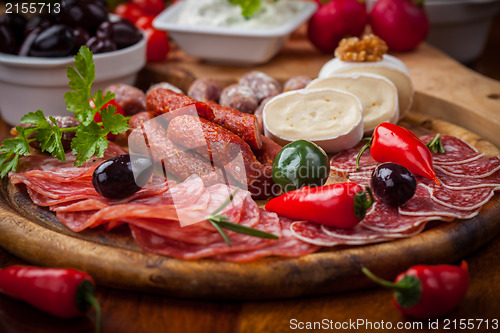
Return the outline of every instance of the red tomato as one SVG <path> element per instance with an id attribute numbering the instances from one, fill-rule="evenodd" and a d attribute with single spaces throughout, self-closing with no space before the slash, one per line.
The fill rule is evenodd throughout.
<path id="1" fill-rule="evenodd" d="M 170 49 L 170 46 L 168 42 L 168 36 L 166 32 L 157 30 L 152 26 L 153 16 L 144 16 L 136 21 L 136 26 L 144 31 L 147 37 L 147 49 L 146 47 L 147 60 L 150 62 L 156 62 L 163 61 L 166 57 Z"/>
<path id="2" fill-rule="evenodd" d="M 115 14 L 130 21 L 130 22 L 135 23 L 140 17 L 144 15 L 143 11 L 136 5 L 132 3 L 122 3 L 115 8 L 114 13 Z"/>
<path id="3" fill-rule="evenodd" d="M 429 29 L 429 24 L 427 16 L 421 5 L 417 5 L 414 0 L 378 0 L 375 4 L 370 14 L 370 24 L 374 33 L 384 40 L 390 49 L 396 51 L 410 51 L 420 44 L 427 36 Z"/>
<path id="4" fill-rule="evenodd" d="M 308 23 L 308 37 L 315 47 L 325 53 L 333 53 L 342 38 L 352 36 L 360 36 L 364 30 L 367 22 L 366 5 L 356 0 L 336 0 L 327 3 L 319 8 L 312 16 Z"/>
<path id="5" fill-rule="evenodd" d="M 109 106 L 115 106 L 116 108 L 115 114 L 119 113 L 125 116 L 125 113 L 122 107 L 113 99 L 112 100 L 104 105 L 101 109 L 101 110 L 106 108 Z M 98 123 L 102 121 L 102 119 L 100 113 L 96 113 L 94 119 L 94 121 Z M 115 139 L 117 135 L 110 133 L 107 134 L 107 139 L 111 141 Z M 94 103 L 90 100 L 89 102 L 92 107 L 95 107 Z"/>
<path id="6" fill-rule="evenodd" d="M 141 9 L 145 14 L 152 15 L 157 15 L 161 12 L 162 12 L 165 7 L 165 4 L 163 0 L 131 0 L 131 4 L 132 3 Z"/>
<path id="7" fill-rule="evenodd" d="M 125 116 L 125 113 L 122 107 L 113 99 L 112 100 L 104 105 L 100 110 L 105 109 L 109 106 L 115 106 L 116 108 L 115 114 L 117 113 L 121 114 Z M 102 119 L 100 113 L 96 113 L 94 119 L 94 121 L 98 122 L 98 123 L 102 121 Z M 94 102 L 90 100 L 89 102 L 92 107 L 95 107 Z"/>

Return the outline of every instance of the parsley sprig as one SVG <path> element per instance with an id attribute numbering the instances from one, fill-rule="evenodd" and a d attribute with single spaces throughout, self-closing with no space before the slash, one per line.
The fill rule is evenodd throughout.
<path id="1" fill-rule="evenodd" d="M 120 114 L 115 114 L 116 107 L 112 106 L 102 108 L 116 96 L 108 91 L 105 95 L 101 89 L 92 94 L 92 85 L 95 78 L 95 69 L 92 52 L 83 45 L 75 57 L 74 67 L 67 66 L 67 75 L 71 90 L 64 95 L 65 103 L 69 112 L 73 112 L 76 119 L 80 122 L 78 126 L 65 128 L 60 128 L 53 117 L 46 117 L 42 110 L 28 113 L 21 118 L 21 123 L 29 126 L 16 126 L 17 137 L 5 139 L 0 147 L 0 174 L 2 178 L 10 172 L 17 170 L 19 156 L 30 155 L 30 142 L 38 141 L 41 151 L 49 153 L 60 161 L 65 161 L 65 154 L 62 142 L 62 133 L 73 131 L 77 133 L 71 142 L 72 153 L 76 155 L 75 166 L 80 166 L 87 160 L 93 156 L 102 157 L 108 145 L 107 134 L 119 134 L 129 129 L 127 118 Z M 97 112 L 101 114 L 102 122 L 97 123 L 94 119 Z"/>

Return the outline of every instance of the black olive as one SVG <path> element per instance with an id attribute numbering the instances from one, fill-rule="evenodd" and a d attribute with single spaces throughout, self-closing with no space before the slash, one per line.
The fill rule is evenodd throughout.
<path id="1" fill-rule="evenodd" d="M 15 54 L 17 51 L 17 44 L 16 39 L 10 27 L 6 24 L 0 24 L 0 52 L 4 53 Z"/>
<path id="2" fill-rule="evenodd" d="M 42 57 L 62 57 L 70 55 L 74 47 L 75 43 L 73 29 L 63 24 L 56 24 L 40 32 L 34 41 L 29 52 L 29 56 Z"/>
<path id="3" fill-rule="evenodd" d="M 129 196 L 140 190 L 152 173 L 153 168 L 152 164 L 148 158 L 138 159 L 134 155 L 134 163 L 132 163 L 130 154 L 126 154 L 114 157 L 101 163 L 94 171 L 92 179 L 92 183 L 97 192 L 104 197 L 115 199 L 121 199 Z M 134 170 L 137 175 L 137 183 L 134 176 Z M 135 167 L 141 165 L 137 168 Z"/>
<path id="4" fill-rule="evenodd" d="M 132 45 L 137 43 L 142 39 L 142 35 L 138 29 L 129 21 L 122 18 L 114 22 L 106 21 L 100 25 L 96 32 L 96 36 L 101 37 L 106 37 L 110 39 L 117 45 L 118 49 L 121 49 Z"/>
<path id="5" fill-rule="evenodd" d="M 72 53 L 74 54 L 78 53 L 79 50 L 81 46 L 86 45 L 91 36 L 89 34 L 85 29 L 81 28 L 74 28 L 73 31 L 75 40 L 75 44 Z"/>
<path id="6" fill-rule="evenodd" d="M 95 37 L 91 37 L 87 42 L 86 45 L 92 52 L 94 54 L 109 52 L 117 50 L 117 46 L 116 45 L 113 41 L 106 37 L 101 37 L 93 36 Z"/>
<path id="7" fill-rule="evenodd" d="M 15 38 L 18 45 L 20 45 L 24 39 L 24 32 L 27 22 L 26 18 L 20 14 L 16 13 L 8 13 L 0 16 L 0 24 L 5 24 L 9 26 Z"/>
<path id="8" fill-rule="evenodd" d="M 372 174 L 371 181 L 371 187 L 373 192 L 382 202 L 392 206 L 400 206 L 412 198 L 416 191 L 417 183 L 413 174 L 405 167 L 395 163 L 384 163 L 377 166 L 377 167 Z"/>
<path id="9" fill-rule="evenodd" d="M 92 34 L 102 22 L 106 21 L 108 17 L 108 13 L 106 8 L 101 2 L 93 0 L 63 0 L 61 7 L 62 7 L 63 15 L 61 15 L 61 21 L 73 27 L 82 27 L 88 30 Z"/>

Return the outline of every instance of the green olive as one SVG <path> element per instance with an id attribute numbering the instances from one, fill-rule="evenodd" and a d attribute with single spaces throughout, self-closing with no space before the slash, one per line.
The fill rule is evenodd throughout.
<path id="1" fill-rule="evenodd" d="M 282 148 L 276 157 L 273 162 L 272 175 L 274 183 L 279 185 L 284 192 L 288 192 L 306 186 L 314 187 L 324 185 L 330 174 L 330 166 L 328 157 L 324 150 L 313 142 L 305 140 L 298 140 L 288 144 Z"/>

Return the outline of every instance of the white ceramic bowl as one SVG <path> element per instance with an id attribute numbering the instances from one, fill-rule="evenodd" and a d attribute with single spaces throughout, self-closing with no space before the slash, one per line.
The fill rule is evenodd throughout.
<path id="1" fill-rule="evenodd" d="M 157 16 L 152 25 L 158 29 L 168 31 L 171 36 L 182 50 L 189 55 L 213 62 L 230 65 L 253 65 L 267 62 L 281 49 L 290 34 L 311 16 L 317 8 L 316 3 L 296 1 L 299 8 L 297 15 L 284 24 L 274 28 L 258 29 L 253 29 L 226 27 L 195 26 L 178 23 L 177 18 L 186 3 L 182 1 L 169 7 Z"/>
<path id="2" fill-rule="evenodd" d="M 486 43 L 490 26 L 493 18 L 500 8 L 500 0 L 425 0 L 424 7 L 428 16 L 430 27 L 429 34 L 426 41 L 462 63 L 470 63 L 477 59 L 481 54 Z M 367 6 L 370 10 L 377 0 L 367 0 Z"/>
<path id="3" fill-rule="evenodd" d="M 41 109 L 47 115 L 69 115 L 64 102 L 64 93 L 70 90 L 66 73 L 66 67 L 73 65 L 74 57 L 53 58 L 25 57 L 0 53 L 0 114 L 5 121 L 12 125 L 19 124 L 20 119 L 24 114 Z M 137 73 L 146 64 L 146 40 L 144 36 L 141 41 L 129 47 L 120 50 L 94 55 L 95 75 L 93 90 L 103 89 L 112 84 L 117 83 L 134 84 Z"/>

